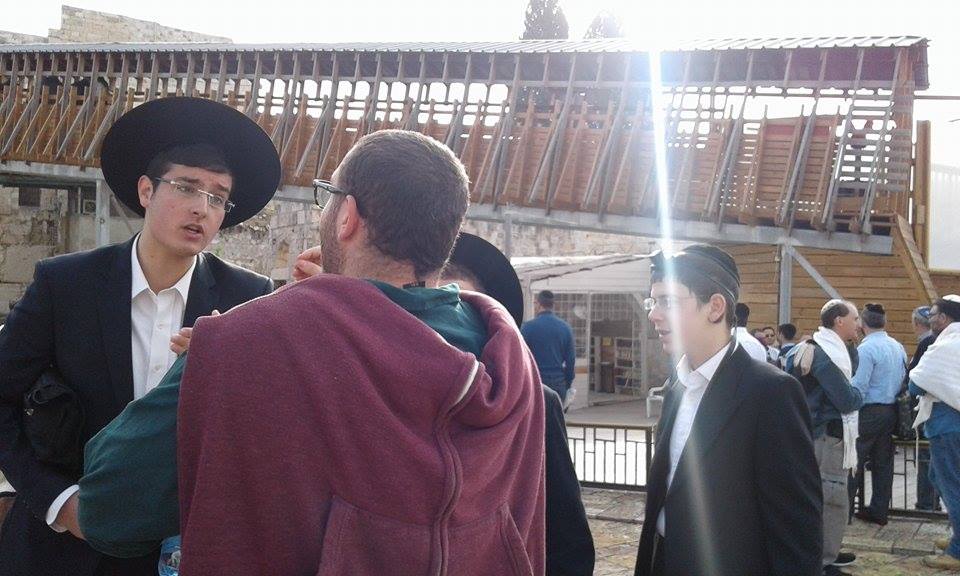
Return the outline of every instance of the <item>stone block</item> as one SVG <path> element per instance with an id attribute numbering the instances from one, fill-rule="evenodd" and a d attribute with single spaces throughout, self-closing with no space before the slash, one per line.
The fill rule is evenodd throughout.
<path id="1" fill-rule="evenodd" d="M 34 267 L 39 260 L 51 256 L 54 252 L 54 247 L 48 246 L 13 246 L 6 249 L 2 265 L 0 265 L 0 282 L 9 283 L 28 283 L 33 280 Z"/>

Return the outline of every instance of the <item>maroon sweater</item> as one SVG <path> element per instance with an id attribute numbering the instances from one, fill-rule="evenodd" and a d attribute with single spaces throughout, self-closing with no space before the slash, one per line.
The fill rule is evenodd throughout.
<path id="1" fill-rule="evenodd" d="M 182 576 L 237 575 L 329 576 L 440 575 L 470 576 L 543 575 L 544 569 L 543 399 L 534 360 L 505 308 L 486 296 L 466 292 L 461 296 L 478 310 L 487 327 L 489 340 L 479 360 L 447 344 L 436 332 L 401 308 L 368 282 L 323 274 L 241 306 L 222 316 L 203 318 L 196 325 L 180 394 L 178 429 L 178 457 L 183 547 Z"/>

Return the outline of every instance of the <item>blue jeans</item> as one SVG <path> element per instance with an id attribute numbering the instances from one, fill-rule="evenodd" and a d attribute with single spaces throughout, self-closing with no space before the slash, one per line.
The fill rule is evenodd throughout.
<path id="1" fill-rule="evenodd" d="M 919 510 L 940 510 L 940 497 L 933 483 L 930 467 L 930 449 L 927 447 L 920 447 L 917 457 L 917 495 L 916 508 Z"/>
<path id="2" fill-rule="evenodd" d="M 930 443 L 932 479 L 940 493 L 946 506 L 953 531 L 953 535 L 946 553 L 955 558 L 960 559 L 960 432 L 939 435 L 929 439 Z"/>

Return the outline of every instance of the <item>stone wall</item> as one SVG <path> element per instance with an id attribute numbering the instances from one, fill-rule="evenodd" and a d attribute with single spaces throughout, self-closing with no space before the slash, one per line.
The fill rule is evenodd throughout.
<path id="1" fill-rule="evenodd" d="M 28 44 L 47 43 L 47 37 L 0 30 L 0 44 Z"/>
<path id="2" fill-rule="evenodd" d="M 61 28 L 49 30 L 49 42 L 231 42 L 229 38 L 221 37 L 167 27 L 156 23 L 118 15 L 66 6 L 62 6 Z"/>
<path id="3" fill-rule="evenodd" d="M 40 207 L 19 208 L 19 189 L 0 186 L 0 323 L 7 313 L 11 303 L 19 299 L 32 279 L 35 264 L 40 260 L 66 251 L 65 238 L 63 223 L 66 212 L 66 192 L 54 190 L 41 190 Z"/>
<path id="4" fill-rule="evenodd" d="M 50 29 L 47 37 L 12 32 L 0 31 L 0 44 L 7 43 L 19 44 L 32 43 L 123 42 L 207 42 L 228 43 L 232 41 L 228 38 L 172 28 L 153 22 L 131 18 L 124 16 L 63 5 L 61 11 L 61 21 L 60 28 Z"/>
<path id="5" fill-rule="evenodd" d="M 262 234 L 239 227 L 237 231 L 225 231 L 221 233 L 220 247 L 215 252 L 264 274 L 270 275 L 276 280 L 286 281 L 295 258 L 303 249 L 316 245 L 319 237 L 319 210 L 309 205 L 275 200 L 259 217 L 267 220 L 268 232 L 265 239 Z M 639 254 L 648 251 L 649 239 L 609 234 L 514 224 L 512 228 L 512 256 L 562 256 L 620 254 Z M 469 220 L 464 223 L 464 231 L 483 237 L 502 250 L 506 248 L 504 224 Z"/>

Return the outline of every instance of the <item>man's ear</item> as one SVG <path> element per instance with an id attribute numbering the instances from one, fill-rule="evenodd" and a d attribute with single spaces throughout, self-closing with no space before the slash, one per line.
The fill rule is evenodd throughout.
<path id="1" fill-rule="evenodd" d="M 710 322 L 715 324 L 721 322 L 725 319 L 727 303 L 725 298 L 719 294 L 713 294 L 708 304 L 709 309 L 708 312 L 708 318 Z"/>
<path id="2" fill-rule="evenodd" d="M 337 233 L 339 241 L 348 241 L 356 236 L 362 228 L 362 221 L 355 198 L 350 195 L 344 197 L 339 207 L 337 215 Z"/>
<path id="3" fill-rule="evenodd" d="M 145 209 L 149 206 L 154 192 L 154 183 L 148 176 L 142 175 L 138 181 L 138 194 L 140 205 Z"/>

